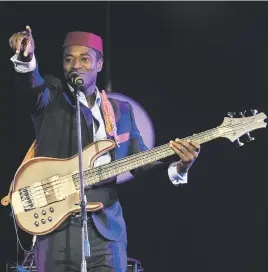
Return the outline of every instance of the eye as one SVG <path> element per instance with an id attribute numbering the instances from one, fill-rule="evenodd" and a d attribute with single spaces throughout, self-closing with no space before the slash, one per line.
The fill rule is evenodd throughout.
<path id="1" fill-rule="evenodd" d="M 90 59 L 87 57 L 82 57 L 82 61 L 88 61 Z"/>
<path id="2" fill-rule="evenodd" d="M 66 58 L 65 61 L 67 63 L 69 63 L 73 60 L 70 58 Z"/>

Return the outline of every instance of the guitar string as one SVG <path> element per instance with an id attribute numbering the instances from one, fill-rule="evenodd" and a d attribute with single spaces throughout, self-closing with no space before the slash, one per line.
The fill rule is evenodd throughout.
<path id="1" fill-rule="evenodd" d="M 53 202 L 58 200 L 57 197 L 57 193 L 61 193 L 58 191 L 65 189 L 64 191 L 68 196 L 68 193 L 77 192 L 78 189 L 73 190 L 76 186 L 73 184 L 73 180 L 76 184 L 76 185 L 80 185 L 80 183 L 76 180 L 74 181 L 72 177 L 68 177 L 67 179 L 61 180 L 61 182 L 53 186 L 53 185 L 49 187 L 46 191 L 47 195 L 44 193 L 40 192 L 44 190 L 40 190 L 39 189 L 39 193 L 35 193 L 34 196 L 37 201 L 37 202 L 43 199 L 44 200 L 47 202 L 53 201 Z M 88 186 L 94 183 L 100 179 L 96 176 L 91 177 L 88 173 L 86 177 L 86 178 L 90 177 L 86 182 L 86 184 L 84 185 Z M 117 175 L 116 173 L 110 176 L 111 177 L 115 176 Z M 109 177 L 105 178 L 103 179 L 108 179 Z M 72 183 L 67 183 L 65 182 L 72 182 Z M 53 194 L 53 195 L 51 194 L 52 192 Z M 30 202 L 28 201 L 27 201 L 28 203 Z M 47 206 L 49 204 L 48 202 Z M 64 185 L 63 183 L 64 181 Z M 56 190 L 56 194 L 55 192 Z M 49 194 L 50 192 L 50 196 Z"/>
<path id="2" fill-rule="evenodd" d="M 84 171 L 84 176 L 92 175 L 96 175 L 97 174 L 96 172 L 100 172 L 100 171 L 104 172 L 104 170 L 108 170 L 106 169 L 111 167 L 104 167 L 108 165 L 102 165 L 91 169 L 85 170 Z M 57 181 L 53 181 L 49 182 L 47 184 L 41 185 L 39 185 L 34 188 L 41 187 L 43 191 L 43 189 L 47 189 L 51 186 L 49 185 L 54 182 L 57 183 Z M 168 152 L 172 151 L 170 148 L 169 149 L 159 150 L 158 149 L 157 155 L 163 155 L 164 152 Z M 122 162 L 119 163 L 119 159 L 117 165 L 117 166 L 125 164 L 130 164 L 130 160 Z M 68 180 L 69 176 L 77 176 L 78 178 L 79 173 L 75 173 L 77 174 L 72 174 L 66 175 L 66 178 L 68 175 L 68 178 L 67 178 Z M 154 154 L 150 154 L 149 153 L 150 157 L 155 157 L 155 151 Z M 65 176 L 62 177 L 61 181 L 62 181 L 66 180 L 63 178 Z M 131 162 L 134 161 L 132 158 Z M 54 186 L 57 184 L 53 185 Z M 39 190 L 34 190 L 37 191 Z M 115 175 L 117 175 L 116 173 Z M 97 168 L 97 171 L 96 170 Z M 47 185 L 49 186 L 46 186 Z"/>
<path id="3" fill-rule="evenodd" d="M 51 187 L 48 189 L 55 191 L 55 189 L 58 189 L 61 187 L 63 188 L 65 184 L 61 184 L 64 182 L 68 181 L 72 181 L 73 179 L 74 178 L 70 177 L 69 178 L 61 180 L 61 182 L 60 184 L 56 184 L 58 185 L 58 188 L 54 185 L 48 187 Z M 54 194 L 49 200 L 49 196 L 47 194 L 46 199 L 47 201 L 52 200 L 52 199 L 56 201 L 58 199 L 54 197 Z M 116 174 L 110 175 L 110 171 L 107 178 L 106 176 L 104 179 L 104 180 L 111 177 L 118 175 Z M 163 149 L 165 150 L 162 151 L 170 153 L 171 150 L 168 146 L 168 150 Z M 94 177 L 93 179 L 89 179 L 89 184 L 91 183 L 90 181 L 94 181 L 93 183 L 93 185 L 95 181 Z M 199 133 L 199 135 L 194 135 L 192 136 L 197 136 L 199 137 L 195 137 L 200 139 L 200 134 L 204 134 L 203 133 Z M 86 179 L 88 175 L 88 174 L 92 174 L 97 171 L 93 171 L 92 173 L 86 173 Z M 74 185 L 72 183 L 71 185 L 72 189 Z M 126 162 L 125 160 L 123 163 L 124 165 Z M 70 188 L 70 185 L 68 189 L 68 186 L 66 191 Z M 163 146 L 159 146 L 161 147 L 165 147 L 165 145 Z M 36 194 L 36 198 L 38 195 L 39 194 Z M 127 165 L 128 165 L 129 162 L 127 162 Z M 98 181 L 98 178 L 95 180 Z M 102 167 L 105 166 L 104 164 Z M 105 169 L 102 170 L 105 171 Z M 86 186 L 88 185 L 86 184 L 85 184 Z M 214 130 L 216 129 L 211 129 Z M 94 169 L 89 169 L 92 170 Z M 232 126 L 234 126 L 233 124 Z M 110 169 L 110 166 L 109 167 Z"/>
<path id="4" fill-rule="evenodd" d="M 123 163 L 121 162 L 122 160 L 124 164 L 127 160 L 134 160 L 130 157 L 134 157 L 137 159 L 141 158 L 139 157 L 144 157 L 144 154 L 152 152 L 155 153 L 155 151 L 160 152 L 158 151 L 163 151 L 165 152 L 167 148 L 172 151 L 168 145 L 169 144 L 165 144 L 154 148 L 150 150 L 146 150 L 146 151 L 131 155 L 126 158 L 123 158 L 119 160 L 111 162 L 111 163 L 90 169 L 84 171 L 90 171 L 93 175 L 100 171 L 105 171 L 107 167 L 108 168 L 111 168 L 113 165 L 118 166 L 118 164 Z M 205 138 L 205 139 L 207 138 L 202 136 L 205 135 L 210 134 L 207 132 L 215 131 L 215 129 L 217 133 L 218 128 L 214 128 L 203 132 L 199 133 L 183 139 L 186 139 L 195 138 L 196 140 Z M 47 187 L 45 186 L 46 184 L 42 185 L 39 185 L 41 188 L 42 191 L 44 187 L 46 189 Z M 225 127 L 230 127 L 230 125 L 225 125 L 227 126 L 222 126 Z M 78 173 L 77 173 L 78 176 L 80 174 Z M 77 174 L 72 174 L 72 175 L 76 175 Z M 231 127 L 233 126 L 235 125 L 231 125 Z"/>
<path id="5" fill-rule="evenodd" d="M 73 181 L 73 178 L 71 177 L 66 178 L 68 179 L 62 179 L 60 184 L 50 186 L 47 187 L 51 187 L 49 189 L 54 191 L 56 189 L 59 189 L 59 187 L 63 187 L 62 188 L 67 185 L 65 184 L 61 184 L 64 182 L 66 183 L 66 181 Z M 54 196 L 49 199 L 49 197 L 47 194 L 46 199 L 47 201 L 54 199 L 52 200 L 57 201 L 57 197 L 56 199 Z M 109 174 L 107 178 L 105 176 L 104 180 L 111 177 L 118 175 L 119 174 L 115 174 L 111 175 Z M 194 135 L 193 136 L 193 137 L 197 136 L 199 137 L 195 137 L 200 139 L 201 134 L 205 134 L 201 132 L 201 133 Z M 162 151 L 170 153 L 170 151 L 174 151 L 169 148 L 171 147 L 168 147 L 168 150 L 165 149 Z M 98 177 L 96 180 L 93 178 L 89 179 L 89 185 L 91 180 L 95 182 L 99 180 Z M 86 179 L 88 175 L 89 174 L 95 174 L 96 171 L 92 171 L 92 173 L 86 173 Z M 71 184 L 72 189 L 74 185 L 75 184 Z M 163 147 L 167 148 L 163 145 L 159 148 Z M 123 163 L 124 165 L 126 162 L 125 160 Z M 70 188 L 70 185 L 68 189 L 68 186 L 66 191 Z M 150 151 L 152 150 L 147 150 L 147 152 Z M 127 162 L 127 164 L 128 166 L 129 162 Z M 93 169 L 95 168 L 91 169 L 89 170 L 95 170 Z M 101 169 L 104 171 L 105 171 L 105 169 Z M 105 165 L 102 166 L 102 167 L 103 168 Z M 88 186 L 87 184 L 84 185 Z M 38 195 L 37 193 L 36 198 Z M 58 185 L 58 188 L 56 186 Z M 211 129 L 214 130 L 216 129 Z M 230 126 L 229 124 L 228 126 Z M 234 126 L 233 124 L 232 126 Z M 201 138 L 203 138 L 202 136 Z M 154 159 L 153 161 L 155 161 Z M 116 162 L 118 162 L 117 160 Z M 98 169 L 97 171 L 99 171 Z M 76 180 L 75 182 L 77 182 Z M 167 147 L 167 144 L 166 145 Z M 110 166 L 109 167 L 110 169 Z M 80 186 L 80 183 L 79 184 Z"/>
<path id="6" fill-rule="evenodd" d="M 111 163 L 90 169 L 84 171 L 90 171 L 90 173 L 94 175 L 97 172 L 101 171 L 105 171 L 113 166 L 118 166 L 118 164 L 123 163 L 124 163 L 128 160 L 133 160 L 132 156 L 133 157 L 137 158 L 135 159 L 140 159 L 140 157 L 144 157 L 145 152 L 146 153 L 151 153 L 149 152 L 155 153 L 155 151 L 159 152 L 160 151 L 166 151 L 166 149 L 173 151 L 169 146 L 168 144 L 165 144 L 154 148 L 153 149 L 144 151 L 137 154 L 133 154 L 133 155 L 126 157 L 128 158 L 123 158 L 119 160 L 111 162 Z M 210 132 L 215 131 L 212 133 L 213 137 L 214 132 L 218 133 L 218 128 L 214 128 L 185 138 L 183 139 L 189 139 L 193 138 L 197 140 L 200 139 L 205 139 L 208 137 L 203 137 L 203 135 L 208 135 Z M 228 128 L 237 126 L 241 126 L 241 124 L 229 124 L 221 127 L 224 128 Z M 247 124 L 253 121 L 249 121 L 249 122 L 246 123 L 246 122 L 243 124 Z M 218 137 L 218 135 L 215 136 Z M 76 174 L 79 175 L 79 173 Z"/>
<path id="7" fill-rule="evenodd" d="M 45 206 L 50 204 L 56 201 L 59 201 L 63 199 L 67 196 L 78 191 L 78 187 L 80 190 L 80 183 L 77 182 L 77 180 L 73 180 L 71 176 L 56 185 L 52 186 L 46 190 L 46 195 L 43 196 L 39 194 L 34 194 L 35 199 L 36 201 L 34 206 L 36 207 L 38 206 L 42 206 L 42 199 L 43 201 L 43 206 L 45 203 Z M 86 179 L 85 186 L 96 183 L 96 181 L 102 180 L 101 179 L 95 176 L 90 176 L 89 180 L 87 174 L 85 178 Z M 112 176 L 110 173 L 108 177 L 103 177 L 103 180 L 107 179 L 110 177 L 118 175 L 115 172 Z M 24 207 L 29 205 L 30 203 L 31 205 L 31 201 L 27 200 L 27 203 L 24 202 Z M 60 195 L 63 191 L 65 195 Z M 67 185 L 66 181 L 68 181 Z M 36 206 L 36 202 L 38 203 Z M 151 161 L 155 161 L 155 158 L 154 160 Z M 74 184 L 75 182 L 76 186 Z"/>
<path id="8" fill-rule="evenodd" d="M 123 158 L 119 160 L 111 162 L 111 163 L 93 168 L 91 169 L 85 170 L 85 172 L 90 171 L 90 174 L 94 175 L 97 172 L 104 171 L 108 169 L 106 168 L 112 168 L 113 166 L 117 166 L 120 164 L 125 164 L 126 162 L 129 163 L 129 161 L 133 161 L 133 158 L 131 157 L 135 157 L 136 159 L 140 159 L 140 157 L 144 157 L 144 154 L 157 153 L 165 152 L 169 151 L 173 154 L 173 150 L 169 147 L 168 143 L 163 145 L 159 146 L 152 149 L 148 150 L 135 154 L 131 155 L 126 158 Z M 40 185 L 35 187 L 35 188 L 39 187 L 42 189 L 40 190 L 47 189 L 46 184 L 42 185 Z M 206 138 L 201 135 L 196 134 L 194 137 L 196 136 L 200 136 L 195 138 L 198 139 L 196 140 Z M 72 174 L 72 176 L 75 175 L 79 175 L 79 173 L 75 174 Z M 48 184 L 51 183 L 50 181 Z M 64 180 L 63 178 L 62 181 Z"/>
<path id="9" fill-rule="evenodd" d="M 72 183 L 71 186 L 67 186 L 65 193 L 66 194 L 68 195 L 69 194 L 74 191 L 72 189 L 74 185 Z M 52 197 L 50 194 L 50 197 L 46 197 L 46 201 L 47 199 L 46 203 L 47 202 L 53 201 L 52 202 L 59 200 L 60 199 L 55 198 L 54 194 Z M 69 178 L 69 181 L 72 181 L 72 178 Z M 93 180 L 94 182 L 94 178 L 92 179 L 88 180 L 90 181 Z M 47 203 L 48 206 L 50 203 Z M 72 187 L 71 189 L 70 191 L 70 187 Z M 53 191 L 54 193 L 54 189 L 52 189 Z M 61 187 L 63 187 L 62 184 Z M 40 196 L 39 199 L 40 201 Z M 115 173 L 114 175 L 116 175 Z"/>
<path id="10" fill-rule="evenodd" d="M 174 153 L 172 149 L 171 150 L 169 146 L 170 145 L 167 144 L 160 146 L 153 149 L 144 151 L 137 154 L 134 154 L 130 156 L 129 157 L 133 156 L 133 155 L 136 156 L 136 161 L 147 152 L 150 157 L 155 157 L 155 154 L 150 154 L 151 152 L 155 153 L 155 151 L 160 152 L 160 155 L 163 155 L 164 152 L 173 153 Z M 49 182 L 47 187 L 45 187 L 46 184 L 37 186 L 41 188 L 40 190 L 46 189 L 46 192 L 50 192 L 47 190 L 53 190 L 53 192 L 60 189 L 60 187 L 66 187 L 66 181 L 73 181 L 73 180 L 72 175 L 67 178 L 63 179 L 62 179 L 60 183 L 55 185 L 49 185 L 53 182 Z M 96 177 L 96 173 L 100 171 L 100 170 L 104 172 L 108 169 L 105 168 L 110 168 L 113 166 L 110 164 L 106 165 L 102 165 L 101 168 L 103 169 L 97 169 L 101 167 L 92 168 L 94 169 L 85 170 L 86 173 L 85 177 L 86 179 L 89 174 Z M 194 140 L 206 139 L 205 135 L 211 134 L 208 132 L 215 131 L 218 133 L 218 129 L 217 128 L 213 128 L 204 132 L 199 133 L 183 139 L 186 139 L 195 138 Z M 124 160 L 126 158 L 122 158 L 123 162 L 117 161 L 115 161 L 111 164 L 115 164 L 118 167 L 120 167 L 120 164 L 126 164 L 126 168 L 129 164 L 130 160 L 132 165 L 133 159 Z M 229 128 L 230 127 L 241 126 L 241 124 L 230 124 L 232 125 L 227 125 L 221 127 Z M 53 200 L 57 201 L 57 197 L 56 199 L 54 195 L 50 199 L 48 194 L 45 198 L 48 201 L 53 199 Z M 87 182 L 90 186 L 90 181 L 94 181 L 95 182 L 95 178 L 90 178 Z M 67 184 L 67 190 L 71 187 L 76 186 L 72 184 L 71 186 Z M 116 174 L 112 175 L 108 174 L 109 178 L 110 178 L 119 174 Z M 35 196 L 35 198 L 38 198 L 38 192 Z M 234 132 L 228 132 L 224 134 L 229 134 Z M 253 121 L 251 121 L 246 123 L 243 124 L 245 125 L 249 123 Z M 39 190 L 35 190 L 35 194 L 38 191 Z M 79 185 L 81 184 L 76 181 L 73 182 L 77 182 Z M 214 133 L 211 135 L 214 136 Z M 44 194 L 39 194 L 39 195 L 43 195 Z M 98 181 L 97 177 L 96 181 Z M 88 184 L 84 185 L 88 186 Z M 107 179 L 106 176 L 105 179 Z M 135 159 L 134 162 L 135 164 Z M 78 174 L 73 174 L 76 175 Z"/>
<path id="11" fill-rule="evenodd" d="M 50 186 L 49 190 L 47 190 L 48 193 L 51 192 L 49 193 L 53 192 L 53 195 L 44 195 L 44 197 L 42 197 L 43 193 L 41 193 L 35 194 L 35 198 L 37 201 L 37 202 L 41 200 L 45 200 L 46 202 L 57 201 L 57 196 L 54 191 L 60 190 L 62 188 L 63 190 L 65 186 L 65 192 L 68 196 L 68 193 L 77 192 L 77 188 L 74 192 L 73 188 L 75 187 L 73 183 L 69 184 L 66 184 L 66 181 L 70 182 L 73 181 L 72 177 L 70 177 L 66 179 L 61 181 L 58 185 L 56 189 L 52 188 L 56 186 Z M 89 174 L 90 178 L 86 181 L 87 185 L 91 183 L 93 180 L 93 182 L 98 181 L 98 177 L 97 176 L 93 177 L 95 176 L 91 177 Z M 75 181 L 76 185 L 80 188 L 80 183 L 77 181 Z M 116 174 L 112 175 L 114 176 L 118 175 Z M 152 156 L 150 157 L 154 157 L 156 156 Z M 48 202 L 47 206 L 49 204 Z M 64 184 L 61 183 L 63 183 L 64 181 Z M 97 177 L 97 179 L 95 178 Z"/>

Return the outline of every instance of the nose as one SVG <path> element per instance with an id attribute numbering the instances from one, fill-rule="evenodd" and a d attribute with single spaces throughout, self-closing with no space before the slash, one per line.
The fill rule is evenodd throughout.
<path id="1" fill-rule="evenodd" d="M 75 62 L 73 64 L 73 68 L 76 69 L 82 68 L 82 65 L 80 61 L 78 60 L 80 59 L 75 59 Z"/>

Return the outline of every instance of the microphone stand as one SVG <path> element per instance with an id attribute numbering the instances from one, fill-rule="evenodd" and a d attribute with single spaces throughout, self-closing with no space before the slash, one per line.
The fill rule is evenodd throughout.
<path id="1" fill-rule="evenodd" d="M 76 99 L 76 117 L 77 137 L 78 155 L 79 161 L 80 193 L 80 199 L 81 215 L 82 245 L 82 255 L 81 268 L 81 272 L 87 272 L 87 265 L 86 258 L 87 260 L 90 256 L 90 248 L 88 236 L 87 221 L 88 220 L 87 216 L 87 212 L 86 208 L 87 200 L 84 189 L 85 188 L 84 183 L 84 178 L 82 166 L 82 146 L 81 131 L 80 110 L 80 104 L 79 100 L 80 86 L 76 85 L 74 88 Z"/>

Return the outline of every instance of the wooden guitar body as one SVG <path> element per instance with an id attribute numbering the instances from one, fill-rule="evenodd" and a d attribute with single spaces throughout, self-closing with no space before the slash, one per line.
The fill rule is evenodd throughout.
<path id="1" fill-rule="evenodd" d="M 36 235 L 46 234 L 54 230 L 68 217 L 72 214 L 80 211 L 80 190 L 74 182 L 72 176 L 78 175 L 78 156 L 76 155 L 67 159 L 61 159 L 42 157 L 37 157 L 30 160 L 23 164 L 17 171 L 15 175 L 11 199 L 12 207 L 17 221 L 20 227 L 27 232 Z M 104 153 L 112 149 L 115 145 L 113 141 L 109 140 L 101 140 L 90 145 L 83 150 L 83 169 L 88 169 L 93 167 L 94 160 Z M 103 208 L 103 204 L 99 202 L 87 202 L 87 211 L 93 212 Z"/>

